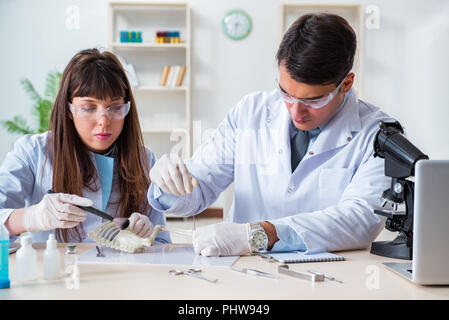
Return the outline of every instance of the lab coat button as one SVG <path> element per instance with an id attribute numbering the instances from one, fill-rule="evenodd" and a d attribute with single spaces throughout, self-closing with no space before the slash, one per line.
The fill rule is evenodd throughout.
<path id="1" fill-rule="evenodd" d="M 310 156 L 314 155 L 314 152 L 313 151 L 309 151 L 309 155 L 312 155 Z"/>
<path id="2" fill-rule="evenodd" d="M 284 153 L 283 152 L 283 149 L 279 149 L 278 152 L 280 154 Z"/>
<path id="3" fill-rule="evenodd" d="M 269 119 L 268 117 L 266 120 L 267 123 L 270 123 L 271 121 L 270 117 Z"/>
<path id="4" fill-rule="evenodd" d="M 347 137 L 347 141 L 349 142 L 353 139 L 351 137 Z"/>
<path id="5" fill-rule="evenodd" d="M 293 190 L 292 186 L 291 188 L 290 186 L 287 190 L 288 193 L 291 193 Z"/>

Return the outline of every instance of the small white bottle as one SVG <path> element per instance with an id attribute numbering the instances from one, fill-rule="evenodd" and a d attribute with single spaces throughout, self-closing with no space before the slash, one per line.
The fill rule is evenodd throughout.
<path id="1" fill-rule="evenodd" d="M 80 277 L 80 273 L 77 262 L 76 245 L 67 245 L 65 255 L 65 283 L 67 289 L 79 289 Z"/>
<path id="2" fill-rule="evenodd" d="M 15 265 L 16 271 L 16 280 L 21 282 L 26 281 L 31 281 L 37 279 L 37 254 L 35 250 L 32 246 L 32 240 L 31 236 L 25 236 L 20 239 L 21 246 L 16 253 Z"/>
<path id="3" fill-rule="evenodd" d="M 44 272 L 44 279 L 49 280 L 56 279 L 60 277 L 61 257 L 59 250 L 57 248 L 57 242 L 55 238 L 54 234 L 50 234 L 46 244 L 46 249 L 43 254 Z"/>

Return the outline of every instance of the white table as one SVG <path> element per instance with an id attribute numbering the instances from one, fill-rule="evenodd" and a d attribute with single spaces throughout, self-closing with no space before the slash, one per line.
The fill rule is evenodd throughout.
<path id="1" fill-rule="evenodd" d="M 263 278 L 239 273 L 224 267 L 202 267 L 203 273 L 208 276 L 219 279 L 217 283 L 211 283 L 188 276 L 174 276 L 167 273 L 174 266 L 152 265 L 93 264 L 80 264 L 80 278 L 79 289 L 68 289 L 64 279 L 49 281 L 42 280 L 42 270 L 37 281 L 25 284 L 17 283 L 14 278 L 15 254 L 10 255 L 10 267 L 11 289 L 0 290 L 0 299 L 126 299 L 209 300 L 248 299 L 252 300 L 333 299 L 449 299 L 449 286 L 420 286 L 406 280 L 384 267 L 381 262 L 392 261 L 404 262 L 403 260 L 393 259 L 373 255 L 367 250 L 337 252 L 345 257 L 346 261 L 294 264 L 289 264 L 290 269 L 304 272 L 308 269 L 314 269 L 331 275 L 343 281 L 343 284 L 328 280 L 314 283 L 289 277 L 281 274 L 278 279 Z M 278 263 L 268 262 L 257 256 L 242 256 L 235 262 L 236 266 L 252 268 L 276 274 Z M 44 244 L 32 244 L 38 251 L 39 265 L 42 269 L 42 256 Z M 90 249 L 95 245 L 82 243 L 77 245 L 78 254 Z M 58 244 L 63 255 L 64 245 Z"/>

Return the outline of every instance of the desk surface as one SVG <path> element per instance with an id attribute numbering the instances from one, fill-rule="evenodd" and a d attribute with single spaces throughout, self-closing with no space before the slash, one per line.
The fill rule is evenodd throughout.
<path id="1" fill-rule="evenodd" d="M 392 261 L 405 262 L 401 260 L 393 259 L 371 255 L 368 250 L 347 251 L 337 253 L 345 257 L 346 261 L 293 264 L 289 264 L 290 269 L 297 271 L 305 271 L 311 268 L 331 275 L 345 283 L 341 284 L 330 280 L 314 283 L 289 277 L 281 274 L 278 279 L 263 278 L 239 273 L 224 267 L 201 267 L 205 275 L 219 279 L 217 283 L 211 283 L 188 276 L 172 276 L 167 272 L 173 267 L 158 265 L 89 264 L 83 263 L 79 264 L 80 272 L 80 280 L 79 289 L 67 289 L 64 279 L 49 281 L 42 280 L 42 257 L 44 244 L 32 244 L 38 252 L 39 279 L 31 283 L 17 283 L 14 278 L 15 254 L 10 255 L 10 267 L 11 289 L 0 290 L 0 299 L 98 299 L 102 300 L 117 299 L 177 299 L 188 300 L 247 299 L 251 300 L 332 299 L 449 299 L 449 286 L 420 286 L 406 280 L 384 267 L 381 262 Z M 266 272 L 277 273 L 278 263 L 265 261 L 260 256 L 242 256 L 233 264 L 242 267 L 255 268 Z M 77 247 L 78 254 L 90 249 L 95 245 L 80 243 Z M 63 254 L 64 246 L 59 243 L 59 248 Z"/>

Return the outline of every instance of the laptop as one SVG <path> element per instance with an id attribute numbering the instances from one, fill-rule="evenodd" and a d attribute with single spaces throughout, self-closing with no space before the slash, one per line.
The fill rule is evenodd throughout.
<path id="1" fill-rule="evenodd" d="M 449 160 L 419 160 L 415 167 L 415 183 L 413 233 L 413 257 L 412 262 L 406 263 L 382 263 L 389 269 L 417 284 L 430 285 L 440 285 L 449 284 L 449 172 Z"/>

